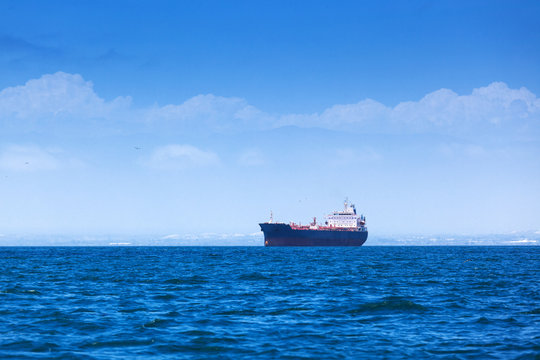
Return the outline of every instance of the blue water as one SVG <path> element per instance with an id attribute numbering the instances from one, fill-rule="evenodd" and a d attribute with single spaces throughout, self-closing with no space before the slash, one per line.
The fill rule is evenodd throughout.
<path id="1" fill-rule="evenodd" d="M 511 358 L 540 359 L 540 247 L 372 247 L 350 248 L 174 247 L 45 248 L 0 248 L 0 358 L 44 358 L 103 359 L 145 358 L 158 359 L 196 358 L 240 359 L 245 358 L 318 358 L 322 359 L 365 358 Z"/>

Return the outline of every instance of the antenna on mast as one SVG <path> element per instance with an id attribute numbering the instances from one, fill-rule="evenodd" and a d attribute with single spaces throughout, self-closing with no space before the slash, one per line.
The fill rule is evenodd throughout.
<path id="1" fill-rule="evenodd" d="M 273 223 L 273 212 L 271 211 L 269 223 Z"/>

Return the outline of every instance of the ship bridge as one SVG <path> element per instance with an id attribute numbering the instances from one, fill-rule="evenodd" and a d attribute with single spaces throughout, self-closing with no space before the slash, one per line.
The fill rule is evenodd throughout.
<path id="1" fill-rule="evenodd" d="M 331 227 L 340 228 L 356 228 L 360 229 L 364 228 L 365 223 L 365 219 L 363 215 L 357 215 L 356 209 L 354 204 L 349 204 L 347 199 L 344 203 L 344 211 L 336 211 L 326 217 L 327 221 L 326 222 L 327 226 Z"/>

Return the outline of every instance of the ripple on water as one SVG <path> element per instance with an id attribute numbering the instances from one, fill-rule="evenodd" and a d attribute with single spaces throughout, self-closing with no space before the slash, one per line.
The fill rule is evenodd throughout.
<path id="1" fill-rule="evenodd" d="M 292 313 L 303 312 L 309 312 L 314 310 L 313 308 L 299 307 L 289 307 L 280 309 L 273 310 L 268 312 L 268 315 L 272 315 L 272 316 L 288 314 Z"/>
<path id="2" fill-rule="evenodd" d="M 256 316 L 260 314 L 258 313 L 260 312 L 249 309 L 240 309 L 236 310 L 233 310 L 219 311 L 215 313 L 215 315 L 228 316 Z"/>
<path id="3" fill-rule="evenodd" d="M 9 294 L 28 295 L 32 295 L 37 296 L 42 295 L 41 292 L 35 289 L 28 289 L 17 287 L 10 287 L 12 288 L 7 288 L 1 291 L 0 290 L 0 294 Z"/>
<path id="4" fill-rule="evenodd" d="M 540 287 L 535 275 L 540 267 L 540 247 L 518 248 L 479 248 L 363 247 L 358 249 L 278 248 L 46 248 L 0 249 L 0 264 L 8 270 L 0 273 L 0 358 L 87 358 L 92 359 L 153 358 L 160 360 L 182 358 L 236 359 L 315 358 L 327 359 L 342 358 L 536 358 L 540 352 Z"/>
<path id="5" fill-rule="evenodd" d="M 152 338 L 150 339 L 135 339 L 127 338 L 125 339 L 114 340 L 102 341 L 93 341 L 80 344 L 79 345 L 80 348 L 85 349 L 92 348 L 96 349 L 109 348 L 114 348 L 137 347 L 142 347 L 154 344 L 156 340 Z"/>
<path id="6" fill-rule="evenodd" d="M 204 277 L 200 276 L 188 276 L 190 277 L 176 278 L 168 279 L 164 281 L 165 284 L 184 285 L 196 285 L 208 283 L 208 279 Z"/>
<path id="7" fill-rule="evenodd" d="M 172 323 L 170 319 L 164 319 L 156 318 L 142 325 L 145 328 L 159 328 L 166 327 L 170 324 Z"/>
<path id="8" fill-rule="evenodd" d="M 533 315 L 540 315 L 540 308 L 535 308 L 537 309 L 533 309 L 528 311 L 519 312 L 522 314 Z"/>
<path id="9" fill-rule="evenodd" d="M 390 314 L 395 313 L 420 313 L 428 311 L 428 308 L 405 298 L 397 297 L 387 297 L 380 301 L 374 302 L 370 302 L 362 304 L 351 309 L 346 312 L 350 314 L 365 313 L 386 313 Z"/>
<path id="10" fill-rule="evenodd" d="M 244 274 L 240 275 L 238 278 L 239 280 L 250 281 L 257 281 L 266 280 L 270 279 L 270 278 L 258 272 L 250 272 L 252 273 Z"/>
<path id="11" fill-rule="evenodd" d="M 123 308 L 118 310 L 119 312 L 124 313 L 128 313 L 144 312 L 148 311 L 148 308 L 144 307 L 135 307 L 131 308 Z"/>
<path id="12" fill-rule="evenodd" d="M 166 301 L 169 300 L 173 300 L 177 298 L 176 294 L 168 293 L 166 294 L 160 294 L 153 296 L 153 299 L 158 300 L 162 300 Z"/>
<path id="13" fill-rule="evenodd" d="M 189 330 L 181 332 L 182 335 L 191 336 L 197 336 L 195 337 L 202 336 L 214 336 L 215 334 L 214 332 L 202 330 Z"/>

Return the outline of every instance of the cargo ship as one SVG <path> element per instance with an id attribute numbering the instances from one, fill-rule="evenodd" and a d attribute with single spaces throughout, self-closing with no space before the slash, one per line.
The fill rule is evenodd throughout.
<path id="1" fill-rule="evenodd" d="M 362 246 L 368 238 L 368 232 L 364 215 L 358 215 L 354 205 L 345 200 L 343 211 L 336 211 L 326 217 L 325 225 L 318 225 L 315 217 L 309 225 L 296 224 L 292 222 L 288 224 L 284 223 L 274 222 L 272 213 L 268 222 L 260 223 L 261 230 L 264 234 L 264 246 Z"/>

